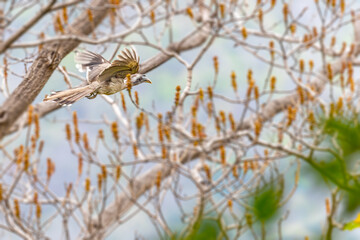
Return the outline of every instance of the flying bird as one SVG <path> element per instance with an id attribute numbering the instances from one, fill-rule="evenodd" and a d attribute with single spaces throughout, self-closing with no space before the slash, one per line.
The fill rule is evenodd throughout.
<path id="1" fill-rule="evenodd" d="M 117 57 L 118 58 L 111 63 L 98 54 L 86 50 L 82 51 L 75 51 L 75 58 L 76 66 L 80 72 L 86 71 L 86 85 L 81 86 L 61 91 L 54 92 L 48 96 L 45 96 L 44 101 L 54 101 L 61 105 L 70 105 L 84 97 L 91 99 L 95 98 L 99 94 L 103 94 L 110 95 L 118 92 L 130 86 L 134 86 L 146 82 L 151 83 L 150 79 L 146 77 L 146 75 L 138 73 L 139 69 L 139 56 L 133 48 L 124 48 Z"/>

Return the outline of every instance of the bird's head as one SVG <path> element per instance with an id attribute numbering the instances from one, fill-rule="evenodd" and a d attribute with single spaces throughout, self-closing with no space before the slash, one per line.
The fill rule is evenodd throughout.
<path id="1" fill-rule="evenodd" d="M 131 81 L 131 85 L 133 86 L 143 83 L 147 82 L 148 83 L 152 83 L 150 79 L 148 77 L 147 78 L 145 74 L 141 74 L 137 73 L 138 74 L 132 74 L 130 77 Z"/>

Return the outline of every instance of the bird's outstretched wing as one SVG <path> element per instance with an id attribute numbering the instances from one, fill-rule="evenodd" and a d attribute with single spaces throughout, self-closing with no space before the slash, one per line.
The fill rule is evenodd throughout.
<path id="1" fill-rule="evenodd" d="M 100 73 L 99 78 L 102 79 L 108 79 L 113 76 L 115 75 L 120 78 L 125 78 L 127 74 L 134 74 L 138 72 L 139 68 L 139 57 L 134 48 L 125 48 L 118 56 L 117 55 L 118 59 L 113 61 L 110 66 L 105 69 Z"/>
<path id="2" fill-rule="evenodd" d="M 85 50 L 81 51 L 75 51 L 75 57 L 76 67 L 78 68 L 80 72 L 86 71 L 86 74 L 88 82 L 91 82 L 95 80 L 97 76 L 101 73 L 103 69 L 110 66 L 111 65 L 108 61 L 98 54 Z"/>

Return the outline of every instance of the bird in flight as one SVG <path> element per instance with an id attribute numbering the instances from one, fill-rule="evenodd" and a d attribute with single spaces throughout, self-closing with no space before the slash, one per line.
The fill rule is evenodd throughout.
<path id="1" fill-rule="evenodd" d="M 84 97 L 91 99 L 95 98 L 99 94 L 103 94 L 110 95 L 118 92 L 130 86 L 134 86 L 146 82 L 151 83 L 150 79 L 143 74 L 138 73 L 139 67 L 139 56 L 133 48 L 126 48 L 116 57 L 119 58 L 111 62 L 108 61 L 98 54 L 86 50 L 82 51 L 75 51 L 75 58 L 76 66 L 81 72 L 86 71 L 86 85 L 82 85 L 78 87 L 52 93 L 48 96 L 45 96 L 44 101 L 54 101 L 61 105 L 70 105 Z"/>

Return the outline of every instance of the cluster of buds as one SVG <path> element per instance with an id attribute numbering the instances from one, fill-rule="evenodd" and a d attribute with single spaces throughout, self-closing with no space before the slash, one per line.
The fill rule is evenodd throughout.
<path id="1" fill-rule="evenodd" d="M 132 87 L 131 76 L 131 74 L 127 74 L 126 77 L 126 81 L 127 79 L 126 84 L 126 89 L 130 92 Z"/>
<path id="2" fill-rule="evenodd" d="M 54 22 L 54 29 L 56 33 L 57 33 L 61 32 L 59 33 L 63 34 L 65 33 L 64 26 L 61 19 L 60 13 L 58 13 L 55 15 Z"/>
<path id="3" fill-rule="evenodd" d="M 200 88 L 199 91 L 199 98 L 202 103 L 204 99 L 204 92 L 202 88 Z"/>
<path id="4" fill-rule="evenodd" d="M 289 106 L 288 108 L 287 123 L 288 128 L 296 118 L 296 115 L 297 111 L 296 107 Z"/>
<path id="5" fill-rule="evenodd" d="M 175 100 L 175 105 L 176 107 L 179 103 L 180 97 L 180 92 L 181 88 L 179 85 L 176 87 Z"/>

